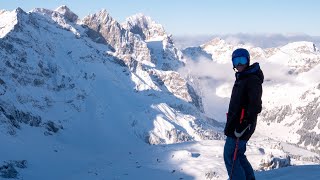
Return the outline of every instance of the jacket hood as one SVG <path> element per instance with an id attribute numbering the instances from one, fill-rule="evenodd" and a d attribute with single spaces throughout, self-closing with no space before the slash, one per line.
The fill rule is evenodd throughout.
<path id="1" fill-rule="evenodd" d="M 236 72 L 235 77 L 236 75 L 236 79 L 240 79 L 240 78 L 252 75 L 257 75 L 260 80 L 262 84 L 264 81 L 264 76 L 262 70 L 260 68 L 259 62 L 258 64 L 257 62 L 251 65 L 242 72 Z"/>

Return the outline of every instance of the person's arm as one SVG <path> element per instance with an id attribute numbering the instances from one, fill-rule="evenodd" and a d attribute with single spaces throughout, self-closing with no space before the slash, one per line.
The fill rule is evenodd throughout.
<path id="1" fill-rule="evenodd" d="M 261 112 L 262 106 L 262 99 L 261 101 L 262 93 L 262 85 L 260 80 L 258 77 L 254 76 L 255 77 L 251 77 L 248 81 L 247 87 L 248 97 L 248 105 L 243 119 L 241 124 L 240 125 L 236 127 L 236 129 L 234 133 L 236 137 L 241 137 L 247 129 L 251 126 L 253 122 L 256 118 L 257 114 L 259 114 Z"/>
<path id="2" fill-rule="evenodd" d="M 245 120 L 246 118 L 251 124 L 253 119 L 256 119 L 256 116 L 261 112 L 262 108 L 262 99 L 261 101 L 262 95 L 262 83 L 260 79 L 256 76 L 252 76 L 248 81 L 247 87 L 248 89 L 248 96 L 249 100 L 248 105 L 245 116 Z"/>

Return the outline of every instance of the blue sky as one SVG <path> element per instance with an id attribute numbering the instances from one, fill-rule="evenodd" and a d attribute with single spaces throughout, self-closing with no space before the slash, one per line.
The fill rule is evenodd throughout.
<path id="1" fill-rule="evenodd" d="M 320 1 L 314 0 L 266 0 L 262 1 L 244 0 L 152 0 L 92 0 L 88 1 L 80 0 L 18 0 L 0 0 L 0 9 L 12 10 L 18 7 L 28 11 L 36 7 L 41 7 L 50 9 L 54 9 L 61 5 L 66 5 L 73 11 L 81 17 L 81 18 L 90 13 L 95 13 L 102 9 L 106 9 L 117 21 L 122 22 L 129 16 L 140 12 L 151 17 L 155 21 L 163 25 L 166 31 L 174 35 L 200 35 L 223 34 L 248 33 L 260 34 L 263 33 L 300 34 L 306 34 L 316 36 L 320 36 L 320 12 L 318 8 L 320 7 Z"/>

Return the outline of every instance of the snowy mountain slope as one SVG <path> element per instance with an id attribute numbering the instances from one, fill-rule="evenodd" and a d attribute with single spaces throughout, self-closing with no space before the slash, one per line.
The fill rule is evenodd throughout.
<path id="1" fill-rule="evenodd" d="M 35 9 L 28 13 L 19 8 L 13 12 L 2 11 L 1 18 L 9 21 L 1 22 L 5 31 L 1 31 L 0 47 L 0 88 L 1 97 L 0 106 L 0 140 L 6 144 L 0 151 L 0 168 L 2 174 L 7 174 L 2 169 L 10 166 L 5 164 L 14 160 L 27 164 L 27 168 L 21 170 L 19 177 L 26 179 L 75 179 L 95 176 L 95 172 L 91 168 L 106 168 L 103 164 L 114 163 L 110 170 L 116 174 L 110 174 L 108 169 L 104 169 L 104 176 L 112 178 L 118 176 L 117 171 L 127 164 L 129 169 L 136 170 L 135 159 L 130 158 L 129 149 L 133 152 L 143 153 L 153 148 L 147 144 L 164 144 L 205 139 L 222 139 L 222 125 L 206 117 L 199 111 L 201 99 L 192 91 L 192 87 L 176 71 L 164 71 L 151 64 L 147 43 L 143 41 L 137 36 L 125 30 L 104 11 L 88 17 L 81 21 L 67 7 L 63 6 L 54 11 L 46 9 Z M 104 43 L 93 41 L 89 33 L 90 25 L 100 26 L 100 31 L 94 33 L 110 38 Z M 11 164 L 9 174 L 19 169 L 20 165 Z M 167 54 L 169 59 L 180 61 L 177 54 Z M 146 157 L 140 156 L 141 162 L 153 158 L 149 153 Z M 164 40 L 165 47 L 174 49 L 173 44 Z M 103 34 L 108 27 L 114 30 L 111 34 Z M 147 168 L 147 171 L 157 172 L 156 168 Z M 118 162 L 117 158 L 125 156 L 129 157 Z M 89 24 L 84 26 L 83 21 Z M 130 51 L 124 47 L 130 47 Z M 14 26 L 10 22 L 15 22 Z"/>
<path id="2" fill-rule="evenodd" d="M 282 180 L 301 179 L 319 179 L 320 177 L 319 170 L 320 166 L 318 165 L 308 165 L 304 166 L 300 166 L 284 168 L 279 169 L 272 171 L 267 171 L 257 175 L 257 179 L 262 179 L 260 180 L 266 179 Z"/>
<path id="3" fill-rule="evenodd" d="M 98 144 L 98 139 L 90 139 L 88 146 L 77 146 L 69 140 L 74 140 L 74 137 L 66 138 L 62 136 L 48 140 L 47 138 L 38 138 L 38 143 L 35 143 L 32 137 L 34 130 L 30 130 L 13 140 L 11 137 L 4 140 L 14 151 L 14 153 L 10 153 L 8 158 L 14 159 L 28 158 L 27 168 L 19 168 L 19 177 L 26 179 L 39 179 L 43 178 L 52 179 L 148 179 L 192 179 L 226 179 L 226 171 L 222 160 L 223 141 L 210 141 L 192 142 L 175 144 L 158 146 L 146 146 L 140 141 L 132 141 L 128 138 L 122 146 L 114 146 L 113 141 L 110 147 L 103 148 L 91 145 Z M 259 168 L 260 160 L 269 157 L 271 152 L 275 157 L 270 161 L 270 167 L 276 166 L 281 162 L 286 161 L 286 154 L 277 143 L 271 140 L 261 139 L 252 144 L 249 144 L 247 154 L 250 161 L 253 162 L 254 168 Z M 260 179 L 276 179 L 280 177 L 285 177 L 293 179 L 301 179 L 301 174 L 305 178 L 312 177 L 316 180 L 320 176 L 318 171 L 313 171 L 320 166 L 291 166 L 282 170 L 262 172 L 256 172 L 256 176 Z M 22 141 L 33 146 L 22 149 L 17 144 Z M 93 133 L 94 133 L 93 127 L 88 126 L 87 132 Z M 75 126 L 77 131 L 83 124 Z M 295 164 L 299 165 L 299 162 L 291 162 L 291 164 Z M 81 140 L 77 145 L 84 144 Z M 76 137 L 80 134 L 72 134 Z M 81 137 L 86 137 L 87 133 Z M 257 144 L 264 145 L 259 147 Z M 294 174 L 299 175 L 295 177 Z"/>
<path id="4" fill-rule="evenodd" d="M 41 76 L 37 79 L 33 80 L 33 85 L 44 86 L 55 91 L 54 87 L 47 86 L 45 82 L 56 81 L 50 75 L 59 76 L 56 71 L 72 71 L 70 72 L 61 72 L 62 80 L 67 82 L 58 87 L 57 91 L 62 91 L 59 89 L 78 89 L 84 94 L 76 96 L 83 100 L 91 87 L 78 87 L 77 84 L 85 84 L 82 79 L 77 79 L 81 76 L 89 81 L 96 78 L 97 75 L 93 72 L 90 75 L 84 68 L 77 68 L 75 64 L 80 64 L 80 62 L 97 62 L 104 63 L 109 60 L 119 66 L 122 71 L 130 71 L 121 66 L 121 61 L 111 55 L 106 54 L 105 50 L 109 50 L 106 46 L 97 44 L 91 42 L 86 33 L 86 29 L 72 22 L 64 20 L 64 16 L 55 11 L 40 9 L 36 9 L 30 13 L 26 13 L 21 10 L 17 15 L 19 18 L 19 27 L 24 30 L 7 34 L 2 43 L 10 44 L 13 40 L 13 36 L 21 42 L 26 42 L 18 45 L 13 51 L 17 51 L 20 57 L 26 58 L 18 61 L 20 62 L 10 62 L 10 56 L 7 52 L 3 54 L 7 60 L 5 65 L 13 70 L 11 71 L 17 71 L 11 63 L 17 63 L 17 65 L 27 62 L 25 69 L 34 69 L 33 73 L 29 70 L 24 76 L 29 78 L 29 74 L 37 74 L 39 70 L 44 69 L 48 71 L 54 71 L 45 78 Z M 131 67 L 129 66 L 132 73 L 131 75 L 132 81 L 135 78 L 142 80 L 142 82 L 135 81 L 135 89 L 139 91 L 151 90 L 155 90 L 154 94 L 160 93 L 161 95 L 163 90 L 167 89 L 164 93 L 168 94 L 169 98 L 173 88 L 177 88 L 177 97 L 191 102 L 192 98 L 189 92 L 186 81 L 181 78 L 178 74 L 170 71 L 163 72 L 154 68 L 148 68 L 142 63 L 133 60 L 137 63 Z M 20 80 L 22 85 L 28 85 L 32 82 L 31 78 L 26 80 L 22 78 L 14 76 L 16 79 Z M 47 39 L 43 39 L 44 35 L 48 30 L 56 36 L 51 36 L 47 34 Z M 150 84 L 149 89 L 139 89 L 139 86 L 148 86 Z M 29 57 L 35 58 L 29 66 Z M 156 76 L 160 82 L 152 81 Z M 29 36 L 22 36 L 26 31 Z M 37 65 L 38 69 L 33 68 L 32 65 Z M 48 70 L 44 68 L 48 62 Z M 81 49 L 81 51 L 77 51 L 74 49 Z M 124 73 L 126 78 L 128 73 Z M 126 82 L 131 81 L 128 78 Z M 149 74 L 153 73 L 154 77 Z M 188 109 L 192 109 L 192 105 Z M 189 113 L 197 115 L 197 113 Z M 29 47 L 26 50 L 25 46 Z M 29 41 L 31 39 L 36 41 Z M 78 71 L 73 72 L 74 69 Z M 175 101 L 182 101 L 178 99 Z M 34 48 L 36 53 L 33 52 Z M 172 82 L 175 86 L 171 85 Z M 31 24 L 28 22 L 34 22 Z M 158 84 L 162 82 L 164 84 Z M 183 104 L 189 104 L 181 102 Z M 197 110 L 191 110 L 196 112 Z M 35 24 L 38 26 L 33 26 Z"/>

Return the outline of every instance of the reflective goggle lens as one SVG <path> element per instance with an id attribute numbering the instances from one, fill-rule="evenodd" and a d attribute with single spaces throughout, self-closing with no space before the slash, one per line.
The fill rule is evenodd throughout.
<path id="1" fill-rule="evenodd" d="M 247 58 L 245 57 L 237 57 L 232 60 L 234 66 L 243 65 L 247 64 Z"/>

